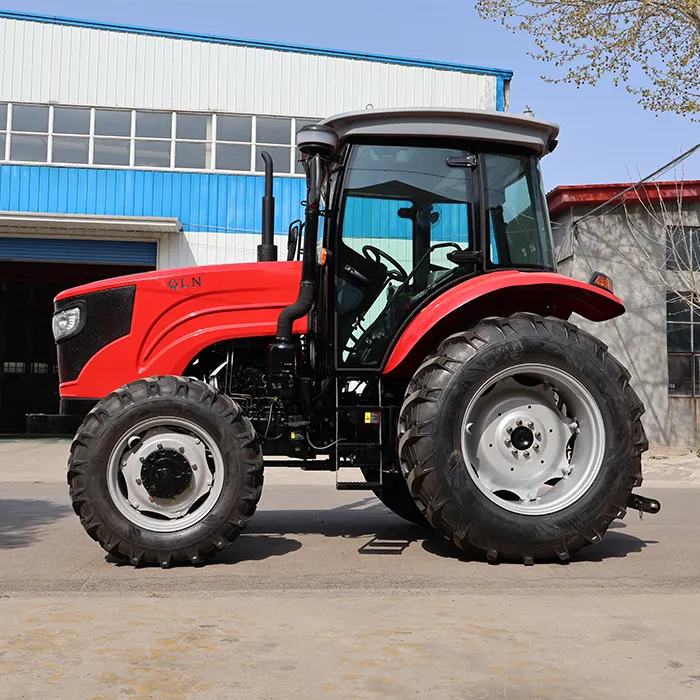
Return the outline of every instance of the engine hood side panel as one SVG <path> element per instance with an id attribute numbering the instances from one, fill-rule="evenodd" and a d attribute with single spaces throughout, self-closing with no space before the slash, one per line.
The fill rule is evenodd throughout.
<path id="1" fill-rule="evenodd" d="M 67 307 L 70 301 L 95 292 L 126 286 L 135 286 L 136 290 L 130 333 L 100 348 L 85 364 L 77 379 L 61 376 L 60 396 L 99 398 L 122 385 L 142 377 L 166 374 L 181 374 L 191 359 L 210 344 L 233 338 L 275 335 L 278 317 L 283 309 L 297 298 L 302 263 L 275 262 L 201 267 L 161 271 L 103 281 L 63 292 L 56 299 L 57 306 Z M 295 333 L 305 333 L 307 321 L 304 317 L 293 326 Z M 90 332 L 92 319 L 88 317 L 85 332 Z"/>

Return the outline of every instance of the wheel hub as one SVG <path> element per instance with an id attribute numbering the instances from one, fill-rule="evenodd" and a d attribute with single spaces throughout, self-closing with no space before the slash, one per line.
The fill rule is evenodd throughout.
<path id="1" fill-rule="evenodd" d="M 141 477 L 142 483 L 149 495 L 155 498 L 170 499 L 177 497 L 187 490 L 192 480 L 192 470 L 186 457 L 175 449 L 160 447 L 145 457 L 141 471 Z"/>
<path id="2" fill-rule="evenodd" d="M 109 475 L 109 488 L 113 501 L 122 514 L 131 522 L 145 529 L 158 532 L 173 532 L 184 529 L 202 519 L 215 504 L 222 491 L 224 466 L 220 450 L 211 436 L 196 424 L 183 418 L 157 417 L 142 421 L 125 433 L 114 449 L 110 458 Z"/>
<path id="3" fill-rule="evenodd" d="M 534 444 L 534 436 L 533 432 L 530 428 L 523 426 L 519 426 L 512 431 L 510 439 L 514 448 L 521 451 L 529 449 Z"/>
<path id="4" fill-rule="evenodd" d="M 547 365 L 530 364 L 500 371 L 480 388 L 467 407 L 463 419 L 462 450 L 467 468 L 479 489 L 490 499 L 505 509 L 524 514 L 545 514 L 560 510 L 576 500 L 590 486 L 601 464 L 604 445 L 604 423 L 595 401 L 580 382 L 567 373 Z M 561 399 L 569 413 L 563 414 L 556 402 Z"/>

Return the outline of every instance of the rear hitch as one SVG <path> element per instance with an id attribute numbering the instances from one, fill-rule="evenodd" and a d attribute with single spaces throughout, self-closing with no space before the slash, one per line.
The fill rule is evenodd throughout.
<path id="1" fill-rule="evenodd" d="M 641 517 L 643 513 L 648 513 L 655 514 L 659 512 L 661 508 L 661 503 L 657 500 L 642 496 L 638 494 L 630 494 L 627 503 L 628 508 L 639 511 Z"/>

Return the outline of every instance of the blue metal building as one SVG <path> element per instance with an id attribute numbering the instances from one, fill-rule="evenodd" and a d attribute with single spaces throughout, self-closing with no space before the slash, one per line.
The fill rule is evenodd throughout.
<path id="1" fill-rule="evenodd" d="M 506 110 L 512 71 L 253 41 L 0 11 L 0 269 L 0 433 L 22 431 L 25 412 L 50 412 L 57 398 L 53 344 L 50 329 L 53 295 L 65 287 L 126 272 L 253 259 L 261 223 L 260 202 L 263 191 L 260 150 L 271 152 L 275 163 L 276 233 L 283 244 L 289 222 L 299 217 L 305 186 L 292 141 L 299 126 L 340 112 L 377 107 L 465 107 Z"/>

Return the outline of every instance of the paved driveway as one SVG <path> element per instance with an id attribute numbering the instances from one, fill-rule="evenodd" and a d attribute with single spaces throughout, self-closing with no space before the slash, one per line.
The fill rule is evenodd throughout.
<path id="1" fill-rule="evenodd" d="M 370 495 L 334 491 L 331 475 L 269 469 L 261 507 L 243 537 L 204 568 L 136 569 L 115 564 L 86 536 L 69 506 L 64 479 L 66 443 L 0 443 L 0 699 L 59 698 L 83 700 L 144 697 L 181 699 L 362 698 L 645 698 L 700 698 L 700 494 L 697 465 L 691 458 L 649 464 L 654 481 L 642 491 L 663 500 L 662 514 L 640 520 L 634 513 L 615 525 L 600 545 L 583 550 L 570 565 L 490 565 L 470 561 L 432 533 L 399 520 Z"/>

